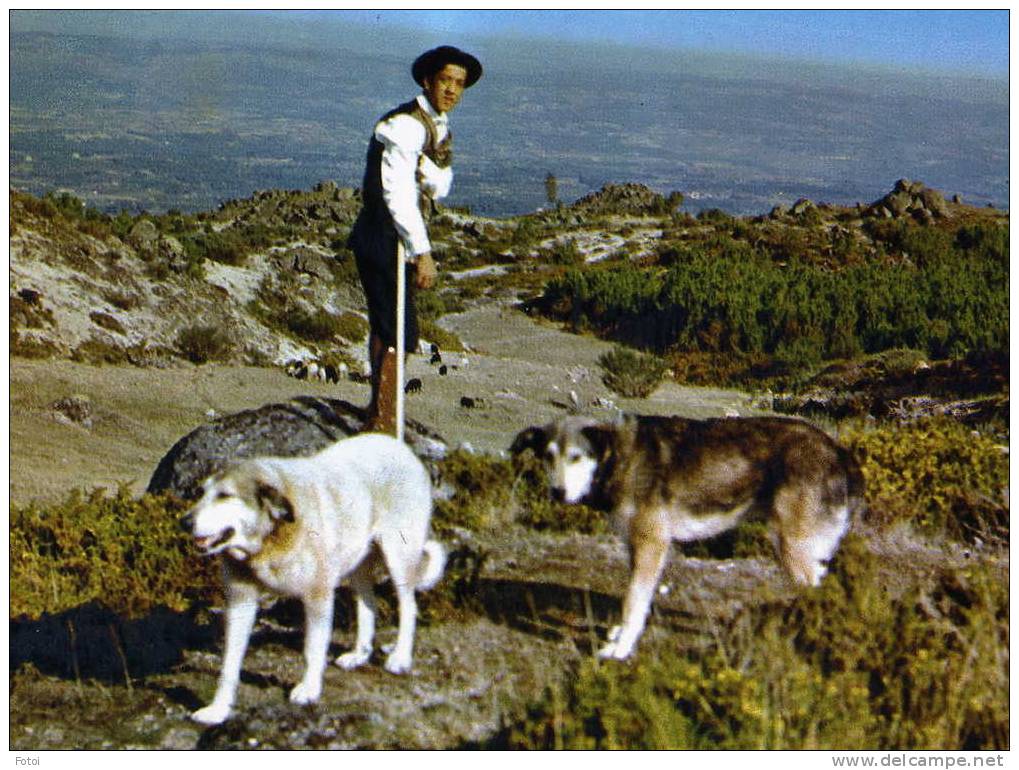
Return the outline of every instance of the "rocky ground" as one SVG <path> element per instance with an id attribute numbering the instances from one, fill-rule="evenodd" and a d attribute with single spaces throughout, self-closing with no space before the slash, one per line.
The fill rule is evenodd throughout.
<path id="1" fill-rule="evenodd" d="M 455 747 L 492 740 L 505 721 L 535 699 L 605 632 L 626 575 L 622 545 L 612 537 L 557 537 L 518 530 L 485 534 L 479 547 L 488 553 L 468 610 L 458 610 L 456 621 L 430 622 L 425 610 L 414 673 L 404 679 L 385 674 L 378 661 L 356 674 L 330 670 L 323 703 L 309 711 L 289 707 L 285 693 L 300 674 L 301 609 L 284 603 L 263 614 L 246 663 L 239 718 L 220 728 L 202 729 L 187 722 L 187 713 L 211 696 L 220 660 L 220 631 L 217 614 L 207 626 L 188 618 L 173 618 L 174 637 L 185 640 L 177 658 L 140 677 L 114 666 L 95 680 L 84 661 L 80 680 L 56 675 L 41 658 L 11 675 L 11 747 L 22 749 L 68 748 L 321 747 Z M 347 381 L 338 384 L 298 381 L 273 368 L 180 365 L 162 369 L 14 359 L 11 364 L 11 499 L 16 503 L 62 499 L 69 489 L 127 484 L 141 493 L 159 460 L 178 438 L 214 416 L 306 394 L 366 402 L 368 386 Z M 637 406 L 609 393 L 598 377 L 596 359 L 608 344 L 559 331 L 508 306 L 488 306 L 448 317 L 442 322 L 464 340 L 472 351 L 457 357 L 458 368 L 444 377 L 423 357 L 412 358 L 407 376 L 423 379 L 423 390 L 408 397 L 408 415 L 434 428 L 453 446 L 468 444 L 480 451 L 504 451 L 517 430 L 560 414 L 571 404 L 571 391 L 585 404 Z M 749 400 L 737 392 L 681 387 L 668 382 L 639 406 L 645 411 L 706 415 L 749 410 Z M 672 585 L 688 581 L 690 572 L 720 579 L 711 602 L 722 612 L 739 594 L 736 577 L 782 585 L 771 563 L 714 564 L 694 561 L 673 564 Z M 333 651 L 350 642 L 348 599 L 340 598 Z M 81 634 L 102 621 L 67 617 Z M 45 631 L 28 624 L 17 629 L 28 638 Z M 469 410 L 459 404 L 465 394 L 478 404 Z M 387 618 L 381 642 L 394 632 Z"/>
<path id="2" fill-rule="evenodd" d="M 93 607 L 38 623 L 23 622 L 12 625 L 15 649 L 32 661 L 11 672 L 10 741 L 11 749 L 457 748 L 499 745 L 500 731 L 597 647 L 617 617 L 627 570 L 623 545 L 613 536 L 549 535 L 512 527 L 468 536 L 472 553 L 484 552 L 484 560 L 455 607 L 434 608 L 424 599 L 413 674 L 396 678 L 381 669 L 381 653 L 364 669 L 352 673 L 329 669 L 322 702 L 309 710 L 288 705 L 286 694 L 300 676 L 302 625 L 300 606 L 280 601 L 263 610 L 245 664 L 237 716 L 222 726 L 206 729 L 191 723 L 186 715 L 211 697 L 221 659 L 221 616 L 155 616 L 120 631 L 126 645 L 153 645 L 145 670 L 131 670 L 113 645 L 108 630 L 114 620 Z M 14 360 L 11 367 L 11 493 L 15 503 L 60 498 L 72 487 L 112 486 L 125 481 L 140 493 L 163 453 L 177 438 L 212 416 L 302 394 L 327 395 L 363 404 L 368 387 L 347 382 L 337 385 L 299 382 L 276 370 L 210 365 L 157 369 Z M 563 412 L 572 389 L 584 403 L 611 398 L 593 372 L 604 343 L 569 335 L 507 307 L 488 307 L 453 316 L 445 321 L 475 350 L 454 376 L 441 377 L 421 357 L 412 361 L 409 374 L 423 379 L 423 389 L 408 400 L 408 415 L 438 429 L 452 446 L 467 443 L 482 451 L 504 451 L 515 430 Z M 793 598 L 771 559 L 709 560 L 675 555 L 668 567 L 644 647 L 704 644 L 718 624 L 730 624 L 752 604 Z M 669 382 L 640 404 L 640 410 L 701 416 L 751 412 L 749 398 L 736 392 L 680 387 Z M 918 579 L 944 553 L 910 539 L 875 544 L 910 565 L 908 579 L 896 568 L 895 581 Z M 350 598 L 344 589 L 338 596 L 332 654 L 338 654 L 352 642 Z M 379 643 L 393 639 L 393 605 L 385 602 Z M 468 411 L 459 405 L 459 394 L 471 394 L 484 405 Z M 68 662 L 70 647 L 88 652 Z M 638 406 L 616 398 L 622 409 Z"/>
<path id="3" fill-rule="evenodd" d="M 217 611 L 195 615 L 158 614 L 109 633 L 117 620 L 90 606 L 42 622 L 12 621 L 12 655 L 23 663 L 11 669 L 9 743 L 11 749 L 458 748 L 498 746 L 501 731 L 599 644 L 617 617 L 627 569 L 623 546 L 614 536 L 548 535 L 509 526 L 505 530 L 463 534 L 470 542 L 464 553 L 485 555 L 450 607 L 423 600 L 414 671 L 404 678 L 385 674 L 378 656 L 360 672 L 328 671 L 322 703 L 308 710 L 289 706 L 285 696 L 300 674 L 301 612 L 290 602 L 277 602 L 262 612 L 244 667 L 237 717 L 218 728 L 200 728 L 186 717 L 212 695 L 219 666 L 222 632 Z M 309 244 L 267 248 L 238 267 L 207 261 L 204 277 L 188 275 L 180 242 L 151 232 L 135 232 L 121 240 L 61 226 L 25 210 L 11 218 L 12 343 L 20 353 L 10 361 L 10 498 L 15 505 L 62 500 L 71 489 L 126 485 L 140 495 L 165 452 L 182 436 L 220 416 L 307 394 L 367 403 L 368 387 L 354 377 L 334 383 L 293 379 L 283 369 L 288 358 L 319 358 L 323 351 L 263 324 L 252 303 L 283 287 L 304 305 L 360 314 L 357 293 L 321 292 L 321 277 L 337 269 L 323 244 L 341 234 L 353 208 L 340 190 L 281 209 L 280 195 L 263 193 L 247 204 L 226 204 L 211 227 L 277 215 L 317 229 L 322 238 Z M 462 341 L 464 351 L 443 350 L 444 376 L 426 356 L 413 356 L 406 376 L 421 380 L 421 390 L 407 396 L 408 415 L 441 435 L 450 446 L 504 452 L 518 430 L 575 409 L 607 414 L 620 410 L 693 416 L 748 415 L 774 403 L 748 393 L 664 383 L 648 399 L 628 400 L 607 391 L 596 360 L 611 344 L 569 333 L 520 311 L 517 300 L 530 267 L 496 261 L 490 265 L 446 265 L 463 298 L 470 282 L 487 281 L 475 297 L 439 319 L 439 327 Z M 704 644 L 718 624 L 733 623 L 754 603 L 793 598 L 771 559 L 703 560 L 673 554 L 643 647 Z M 656 221 L 639 215 L 648 205 L 640 189 L 621 188 L 612 203 L 638 217 L 609 231 L 584 227 L 584 218 L 605 201 L 597 198 L 558 215 L 582 258 L 595 261 L 625 249 L 636 260 L 662 236 Z M 197 365 L 183 361 L 174 336 L 183 324 L 201 319 L 232 329 L 239 344 L 225 360 Z M 453 214 L 444 247 L 461 255 L 504 246 L 512 227 Z M 890 583 L 916 580 L 946 552 L 906 537 L 874 542 L 897 572 Z M 332 654 L 351 643 L 349 595 L 339 592 Z M 363 338 L 344 339 L 341 352 L 355 374 L 363 363 Z M 392 639 L 392 606 L 384 601 L 381 643 Z M 494 292 L 492 280 L 508 271 L 515 276 L 514 289 Z M 153 254 L 170 266 L 170 273 L 152 276 Z M 561 241 L 554 239 L 528 246 L 543 254 Z M 142 649 L 118 649 L 115 638 Z"/>

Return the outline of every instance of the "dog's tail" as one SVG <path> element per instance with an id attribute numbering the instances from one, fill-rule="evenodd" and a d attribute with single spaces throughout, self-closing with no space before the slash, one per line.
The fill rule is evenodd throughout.
<path id="1" fill-rule="evenodd" d="M 415 587 L 420 590 L 427 590 L 433 587 L 442 577 L 446 561 L 446 553 L 442 544 L 435 540 L 427 540 L 423 547 L 422 559 L 418 568 L 418 578 Z"/>

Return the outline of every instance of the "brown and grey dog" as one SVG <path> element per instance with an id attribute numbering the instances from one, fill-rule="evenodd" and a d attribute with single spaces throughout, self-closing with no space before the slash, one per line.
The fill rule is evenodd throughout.
<path id="1" fill-rule="evenodd" d="M 582 417 L 569 417 L 545 426 L 526 429 L 517 436 L 510 450 L 514 455 L 531 448 L 546 464 L 552 496 L 568 503 L 583 502 L 612 513 L 629 546 L 632 575 L 624 602 L 622 625 L 612 631 L 599 657 L 625 659 L 631 655 L 641 633 L 672 541 L 688 541 L 711 537 L 735 526 L 756 509 L 771 517 L 780 564 L 791 579 L 801 585 L 818 586 L 854 514 L 862 507 L 863 482 L 860 470 L 848 451 L 818 429 L 800 420 L 772 417 L 695 420 L 676 417 L 626 416 L 611 424 Z"/>
<path id="2" fill-rule="evenodd" d="M 242 663 L 263 589 L 302 599 L 306 614 L 305 674 L 289 695 L 296 704 L 311 704 L 319 699 L 332 629 L 334 590 L 343 578 L 348 577 L 356 599 L 357 631 L 354 649 L 335 660 L 339 667 L 350 670 L 366 663 L 371 656 L 376 618 L 372 579 L 373 550 L 377 546 L 389 570 L 398 600 L 399 623 L 396 643 L 384 666 L 396 675 L 411 669 L 416 616 L 415 589 L 428 589 L 440 579 L 446 558 L 441 544 L 428 538 L 432 505 L 430 477 L 422 463 L 404 443 L 382 434 L 362 434 L 334 444 L 307 458 L 261 458 L 244 461 L 206 480 L 202 496 L 183 521 L 205 555 L 223 553 L 227 603 L 225 652 L 221 676 L 212 703 L 191 715 L 198 723 L 215 724 L 227 719 L 233 706 Z"/>

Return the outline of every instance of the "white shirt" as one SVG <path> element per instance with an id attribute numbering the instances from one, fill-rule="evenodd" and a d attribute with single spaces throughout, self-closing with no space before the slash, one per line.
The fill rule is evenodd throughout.
<path id="1" fill-rule="evenodd" d="M 374 136 L 382 143 L 381 176 L 384 200 L 392 217 L 408 261 L 412 262 L 421 254 L 432 251 L 424 220 L 419 208 L 419 190 L 424 189 L 434 200 L 448 196 L 453 177 L 452 168 L 440 168 L 422 153 L 427 139 L 426 129 L 419 120 L 405 114 L 398 114 L 388 120 L 377 123 Z M 433 121 L 437 132 L 437 140 L 441 142 L 449 132 L 446 113 L 437 113 L 423 94 L 417 97 L 417 102 Z"/>

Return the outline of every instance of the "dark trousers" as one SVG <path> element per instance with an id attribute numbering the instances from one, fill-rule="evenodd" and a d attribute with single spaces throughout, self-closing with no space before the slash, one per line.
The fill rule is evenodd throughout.
<path id="1" fill-rule="evenodd" d="M 354 252 L 360 277 L 367 301 L 369 321 L 372 334 L 380 339 L 386 347 L 396 347 L 396 303 L 397 255 L 398 238 L 394 225 L 385 221 L 372 221 L 362 213 L 355 224 L 348 243 Z M 415 301 L 416 293 L 416 265 L 407 265 L 406 274 L 405 352 L 415 352 L 419 342 L 419 331 Z"/>

